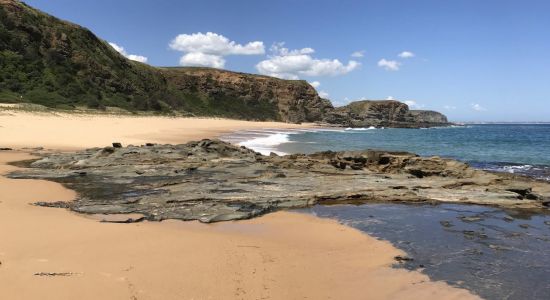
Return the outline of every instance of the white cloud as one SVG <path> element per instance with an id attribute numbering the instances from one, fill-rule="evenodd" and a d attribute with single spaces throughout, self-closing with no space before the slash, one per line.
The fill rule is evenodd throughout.
<path id="1" fill-rule="evenodd" d="M 309 84 L 315 88 L 317 88 L 322 84 L 318 81 L 312 81 L 314 82 L 309 82 Z"/>
<path id="2" fill-rule="evenodd" d="M 339 106 L 343 106 L 348 104 L 352 101 L 347 97 L 346 97 L 341 100 L 332 100 L 330 101 L 334 104 L 333 105 L 338 107 Z"/>
<path id="3" fill-rule="evenodd" d="M 415 54 L 409 51 L 404 51 L 400 53 L 397 55 L 401 58 L 410 58 L 415 57 Z"/>
<path id="4" fill-rule="evenodd" d="M 204 34 L 200 32 L 191 34 L 180 34 L 173 39 L 168 46 L 172 49 L 186 53 L 180 59 L 180 65 L 187 66 L 207 66 L 217 68 L 223 68 L 225 64 L 224 56 L 233 55 L 257 55 L 264 54 L 265 50 L 263 42 L 259 41 L 254 41 L 243 45 L 230 40 L 224 36 L 216 33 L 208 32 Z"/>
<path id="5" fill-rule="evenodd" d="M 324 98 L 325 98 L 325 99 L 329 97 L 329 94 L 328 93 L 324 91 L 319 91 L 321 92 L 318 92 L 319 97 Z"/>
<path id="6" fill-rule="evenodd" d="M 393 60 L 387 60 L 383 58 L 378 62 L 378 66 L 383 68 L 386 70 L 391 71 L 395 71 L 399 70 L 401 63 Z"/>
<path id="7" fill-rule="evenodd" d="M 186 54 L 181 57 L 179 63 L 183 66 L 204 66 L 216 68 L 223 68 L 225 64 L 225 60 L 220 56 L 210 54 L 206 54 L 198 52 L 192 52 Z"/>
<path id="8" fill-rule="evenodd" d="M 445 105 L 444 108 L 446 110 L 456 110 L 457 107 L 455 106 L 449 105 Z"/>
<path id="9" fill-rule="evenodd" d="M 144 56 L 131 54 L 126 57 L 131 60 L 140 62 L 145 63 L 147 62 L 148 58 Z"/>
<path id="10" fill-rule="evenodd" d="M 417 109 L 422 108 L 426 105 L 419 104 L 415 101 L 411 100 L 408 100 L 403 102 L 408 105 L 411 108 Z"/>
<path id="11" fill-rule="evenodd" d="M 333 76 L 342 75 L 350 72 L 360 66 L 359 62 L 351 60 L 345 65 L 337 59 L 316 59 L 311 56 L 315 51 L 311 48 L 305 48 L 293 50 L 284 47 L 284 43 L 278 43 L 271 46 L 272 55 L 267 59 L 260 62 L 255 66 L 258 72 L 265 75 L 288 79 L 297 79 L 303 76 Z"/>
<path id="12" fill-rule="evenodd" d="M 131 60 L 137 61 L 139 62 L 146 63 L 148 59 L 148 58 L 144 56 L 132 54 L 128 54 L 125 50 L 124 47 L 120 46 L 115 43 L 111 42 L 109 42 L 109 45 L 118 52 L 122 55 Z"/>
<path id="13" fill-rule="evenodd" d="M 389 96 L 385 99 L 388 100 L 395 100 L 395 98 L 391 96 Z"/>
<path id="14" fill-rule="evenodd" d="M 472 109 L 476 111 L 485 111 L 488 109 L 486 109 L 479 104 L 475 103 L 472 103 L 471 106 Z"/>
<path id="15" fill-rule="evenodd" d="M 250 42 L 245 45 L 242 45 L 230 40 L 224 36 L 216 33 L 208 32 L 206 34 L 200 33 L 186 34 L 180 34 L 173 39 L 169 45 L 171 49 L 184 52 L 195 52 L 220 56 L 233 55 L 256 55 L 265 53 L 263 42 L 259 41 Z"/>
<path id="16" fill-rule="evenodd" d="M 356 58 L 360 58 L 364 57 L 365 51 L 363 50 L 359 50 L 361 51 L 356 51 L 351 54 L 352 57 Z"/>

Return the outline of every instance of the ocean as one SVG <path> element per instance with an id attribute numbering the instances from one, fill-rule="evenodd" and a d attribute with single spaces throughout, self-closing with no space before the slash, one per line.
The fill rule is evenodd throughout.
<path id="1" fill-rule="evenodd" d="M 238 132 L 223 138 L 228 141 L 235 142 L 254 149 L 266 155 L 272 152 L 279 154 L 306 153 L 329 150 L 334 151 L 376 149 L 413 152 L 423 156 L 438 156 L 451 158 L 466 162 L 475 167 L 489 170 L 523 174 L 542 179 L 550 180 L 550 124 L 473 124 L 463 126 L 441 127 L 422 129 L 398 129 L 390 128 L 384 129 L 370 128 L 320 129 L 285 131 L 277 130 L 249 131 Z"/>
<path id="2" fill-rule="evenodd" d="M 338 220 L 342 223 L 382 239 L 387 240 L 406 252 L 414 260 L 395 266 L 420 270 L 435 280 L 442 280 L 452 285 L 466 288 L 486 299 L 550 299 L 550 212 L 526 213 L 476 205 L 445 204 L 433 205 L 418 205 L 370 203 L 359 205 L 320 205 L 296 211 Z M 279 154 L 308 153 L 323 151 L 378 149 L 413 152 L 423 156 L 440 156 L 459 160 L 481 169 L 519 174 L 550 181 L 550 124 L 470 124 L 462 126 L 420 129 L 335 128 L 327 129 L 242 131 L 223 137 L 224 140 L 246 146 L 267 155 L 272 152 Z"/>

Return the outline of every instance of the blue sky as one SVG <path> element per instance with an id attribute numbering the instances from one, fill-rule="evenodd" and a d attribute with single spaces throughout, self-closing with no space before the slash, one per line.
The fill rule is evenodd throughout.
<path id="1" fill-rule="evenodd" d="M 103 39 L 124 48 L 125 54 L 146 57 L 149 64 L 157 66 L 175 66 L 181 64 L 207 64 L 231 70 L 303 79 L 321 84 L 316 88 L 336 104 L 359 99 L 385 99 L 389 97 L 410 103 L 414 107 L 442 111 L 455 121 L 550 121 L 550 1 L 469 0 L 451 1 L 434 0 L 324 1 L 289 0 L 277 1 L 231 1 L 215 0 L 187 1 L 27 0 L 29 4 L 51 14 L 87 27 Z M 352 57 L 353 52 L 360 52 L 362 57 Z M 409 51 L 412 57 L 399 57 Z"/>

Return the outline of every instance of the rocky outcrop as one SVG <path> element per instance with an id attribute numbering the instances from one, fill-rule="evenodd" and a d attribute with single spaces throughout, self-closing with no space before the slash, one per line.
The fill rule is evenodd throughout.
<path id="1" fill-rule="evenodd" d="M 202 102 L 210 106 L 212 110 L 228 108 L 237 108 L 243 117 L 249 117 L 262 116 L 266 119 L 297 123 L 302 122 L 314 122 L 322 119 L 326 112 L 333 109 L 331 102 L 320 98 L 314 88 L 304 80 L 284 80 L 272 77 L 209 68 L 188 67 L 184 68 L 162 68 L 163 73 L 170 84 L 183 94 L 195 92 Z"/>
<path id="2" fill-rule="evenodd" d="M 410 110 L 409 113 L 413 118 L 415 122 L 423 124 L 448 124 L 449 122 L 447 118 L 444 114 L 435 111 L 425 110 Z"/>
<path id="3" fill-rule="evenodd" d="M 351 127 L 369 127 L 371 126 L 378 127 L 418 128 L 423 127 L 444 126 L 449 125 L 447 118 L 441 113 L 431 111 L 413 110 L 409 110 L 408 104 L 393 100 L 364 100 L 351 103 L 345 106 L 336 108 L 325 115 L 323 121 L 329 124 L 339 125 Z"/>
<path id="4" fill-rule="evenodd" d="M 53 180 L 77 191 L 79 195 L 77 200 L 67 203 L 36 203 L 44 206 L 65 207 L 77 212 L 88 214 L 135 214 L 127 220 L 152 220 L 177 219 L 210 222 L 250 218 L 279 209 L 301 207 L 319 203 L 358 203 L 370 201 L 426 202 L 430 203 L 443 202 L 472 203 L 522 209 L 545 209 L 549 205 L 550 183 L 506 174 L 495 174 L 473 169 L 461 162 L 435 157 L 426 158 L 405 152 L 370 151 L 322 152 L 309 155 L 297 154 L 285 156 L 263 156 L 249 149 L 214 140 L 203 140 L 180 145 L 156 145 L 96 148 L 72 153 L 43 154 L 43 158 L 31 163 L 30 168 L 10 174 L 10 178 L 28 178 Z"/>

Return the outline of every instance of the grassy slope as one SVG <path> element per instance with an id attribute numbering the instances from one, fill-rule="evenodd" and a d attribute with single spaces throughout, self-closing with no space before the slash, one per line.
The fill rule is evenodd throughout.
<path id="1" fill-rule="evenodd" d="M 69 22 L 63 21 L 35 9 L 21 2 L 12 0 L 0 0 L 0 102 L 25 102 L 39 104 L 50 107 L 70 109 L 76 106 L 86 106 L 91 108 L 118 107 L 132 111 L 179 111 L 202 115 L 220 116 L 243 119 L 276 120 L 280 119 L 277 107 L 273 102 L 246 101 L 240 97 L 224 95 L 206 95 L 196 88 L 183 90 L 168 82 L 164 74 L 165 70 L 129 60 L 121 55 L 87 29 Z"/>

